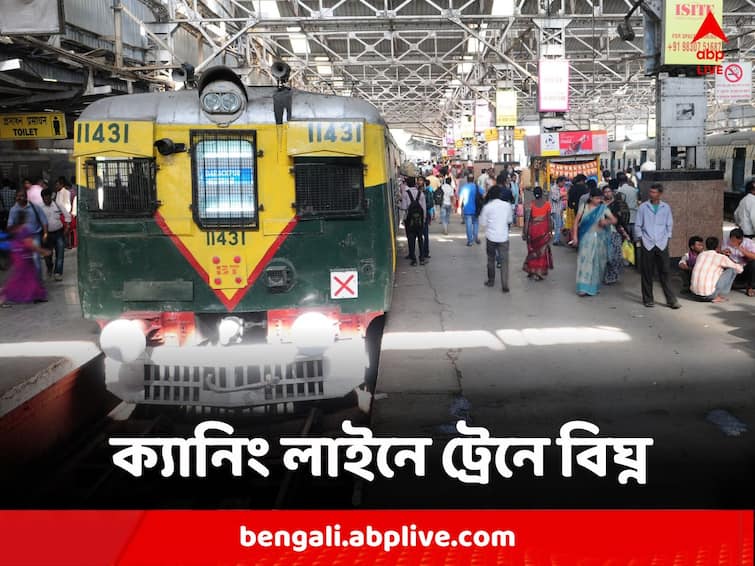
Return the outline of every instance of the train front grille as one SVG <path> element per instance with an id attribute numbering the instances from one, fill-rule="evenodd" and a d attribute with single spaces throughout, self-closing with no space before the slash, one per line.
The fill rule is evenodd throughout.
<path id="1" fill-rule="evenodd" d="M 282 364 L 268 364 L 233 366 L 189 366 L 144 364 L 144 403 L 180 405 L 233 406 L 270 404 L 320 399 L 324 392 L 323 359 L 308 359 Z"/>

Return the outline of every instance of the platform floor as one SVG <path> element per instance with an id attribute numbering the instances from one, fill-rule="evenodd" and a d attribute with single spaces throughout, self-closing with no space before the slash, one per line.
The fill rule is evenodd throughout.
<path id="1" fill-rule="evenodd" d="M 64 281 L 45 280 L 49 296 L 48 303 L 16 305 L 0 310 L 0 418 L 44 390 L 60 379 L 99 355 L 97 323 L 82 320 L 77 289 L 76 264 L 76 250 L 67 250 L 64 265 Z M 0 286 L 5 282 L 8 272 L 0 272 Z"/>
<path id="2" fill-rule="evenodd" d="M 498 280 L 494 288 L 485 288 L 485 244 L 468 247 L 458 215 L 453 217 L 450 236 L 442 236 L 439 224 L 431 227 L 431 259 L 426 266 L 411 267 L 407 260 L 399 259 L 394 300 L 385 328 L 379 372 L 373 422 L 376 435 L 423 436 L 435 438 L 425 481 L 402 472 L 393 480 L 379 480 L 369 486 L 365 503 L 369 507 L 750 507 L 755 504 L 755 300 L 736 290 L 725 304 L 700 303 L 680 294 L 682 310 L 667 309 L 660 286 L 656 284 L 655 309 L 641 305 L 639 273 L 629 268 L 618 285 L 603 287 L 598 297 L 579 298 L 575 293 L 576 251 L 562 247 L 553 247 L 555 268 L 544 282 L 528 280 L 522 268 L 526 248 L 517 229 L 511 238 L 510 294 L 502 294 Z M 547 452 L 545 478 L 534 479 L 530 468 L 515 471 L 514 479 L 493 481 L 488 487 L 466 485 L 446 477 L 439 465 L 442 442 L 452 437 L 454 423 L 460 418 L 475 426 L 486 426 L 494 436 L 558 437 L 560 425 L 578 418 L 598 424 L 602 435 L 625 437 L 653 437 L 655 444 L 648 453 L 648 485 L 620 486 L 613 468 L 604 479 L 587 472 L 570 480 L 561 477 L 559 450 L 554 446 Z M 705 418 L 720 408 L 748 427 L 740 436 L 727 436 L 723 429 Z M 400 258 L 406 255 L 405 238 L 400 237 Z"/>

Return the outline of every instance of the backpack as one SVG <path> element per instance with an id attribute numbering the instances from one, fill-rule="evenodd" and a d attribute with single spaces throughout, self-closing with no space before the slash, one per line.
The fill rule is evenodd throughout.
<path id="1" fill-rule="evenodd" d="M 475 186 L 475 215 L 478 216 L 480 215 L 484 204 L 485 204 L 483 195 L 482 194 L 478 187 Z"/>
<path id="2" fill-rule="evenodd" d="M 433 194 L 434 200 L 436 206 L 442 206 L 444 198 L 444 185 L 442 185 L 442 186 L 435 190 Z"/>
<path id="3" fill-rule="evenodd" d="M 424 225 L 424 216 L 425 214 L 419 202 L 418 198 L 414 197 L 410 190 L 407 189 L 407 193 L 410 200 L 410 204 L 407 210 L 405 225 L 408 232 L 417 233 L 421 233 Z"/>

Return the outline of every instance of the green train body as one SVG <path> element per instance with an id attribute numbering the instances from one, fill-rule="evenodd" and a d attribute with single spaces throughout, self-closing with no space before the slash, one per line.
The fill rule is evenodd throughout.
<path id="1" fill-rule="evenodd" d="M 79 287 L 83 315 L 101 322 L 108 389 L 129 402 L 187 406 L 243 408 L 343 396 L 362 383 L 368 359 L 364 348 L 368 326 L 390 309 L 395 263 L 395 194 L 399 155 L 377 110 L 365 101 L 271 87 L 244 87 L 229 69 L 218 68 L 205 72 L 198 90 L 132 95 L 104 99 L 89 106 L 74 127 L 79 192 Z"/>

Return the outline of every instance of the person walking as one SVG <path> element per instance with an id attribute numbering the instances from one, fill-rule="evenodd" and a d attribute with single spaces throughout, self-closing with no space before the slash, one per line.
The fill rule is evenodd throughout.
<path id="1" fill-rule="evenodd" d="M 553 245 L 557 246 L 561 245 L 561 232 L 563 224 L 562 214 L 563 215 L 561 191 L 565 184 L 566 180 L 565 176 L 559 176 L 556 180 L 555 184 L 551 186 L 549 197 L 549 199 L 551 210 L 551 219 L 553 230 Z"/>
<path id="2" fill-rule="evenodd" d="M 20 303 L 43 302 L 47 301 L 47 293 L 38 276 L 34 256 L 38 254 L 45 256 L 51 252 L 40 247 L 33 235 L 26 218 L 27 213 L 26 209 L 15 212 L 15 223 L 9 227 L 11 238 L 10 246 L 11 264 L 11 270 L 4 286 L 0 292 L 0 306 L 7 307 L 14 303 Z"/>
<path id="3" fill-rule="evenodd" d="M 435 216 L 434 203 L 434 198 L 432 188 L 429 186 L 425 177 L 419 176 L 421 177 L 417 177 L 417 189 L 425 200 L 425 205 L 426 215 L 423 227 L 423 245 L 424 247 L 420 255 L 426 259 L 424 260 L 430 259 L 429 240 L 429 227 Z"/>
<path id="4" fill-rule="evenodd" d="M 427 213 L 424 195 L 415 187 L 416 183 L 413 177 L 406 178 L 407 187 L 404 193 L 404 207 L 407 211 L 405 221 L 405 226 L 406 234 L 409 250 L 408 258 L 413 266 L 417 264 L 416 249 L 418 240 L 419 245 L 420 264 L 425 265 L 423 237 L 424 229 L 424 223 Z"/>
<path id="5" fill-rule="evenodd" d="M 638 203 L 638 195 L 636 187 L 630 184 L 629 180 L 626 174 L 622 172 L 619 172 L 616 177 L 618 185 L 619 185 L 618 192 L 622 194 L 624 202 L 626 203 L 629 209 L 629 233 L 632 238 L 639 238 L 635 233 L 635 227 L 639 204 Z"/>
<path id="6" fill-rule="evenodd" d="M 495 280 L 495 269 L 497 265 L 500 269 L 502 292 L 509 293 L 509 287 L 508 277 L 509 271 L 509 227 L 513 219 L 511 203 L 501 200 L 501 189 L 498 185 L 490 188 L 488 202 L 483 206 L 479 219 L 479 223 L 485 231 L 486 235 L 487 277 L 484 286 L 493 287 Z"/>
<path id="7" fill-rule="evenodd" d="M 530 204 L 525 214 L 524 228 L 522 234 L 527 244 L 527 255 L 524 262 L 523 269 L 528 275 L 528 279 L 533 277 L 540 282 L 547 274 L 549 269 L 553 269 L 553 262 L 550 244 L 553 232 L 553 224 L 551 216 L 551 204 L 543 198 L 543 189 L 537 185 L 533 190 L 534 199 Z"/>
<path id="8" fill-rule="evenodd" d="M 48 278 L 54 276 L 55 281 L 62 281 L 63 277 L 63 272 L 64 256 L 71 217 L 68 211 L 53 201 L 53 191 L 49 189 L 42 190 L 43 204 L 41 208 L 44 213 L 48 228 L 48 233 L 46 241 L 44 243 L 44 247 L 54 253 L 55 259 L 53 269 L 53 258 L 52 253 L 45 256 L 45 260 Z"/>
<path id="9" fill-rule="evenodd" d="M 454 189 L 451 183 L 451 177 L 446 177 L 439 190 L 442 192 L 442 201 L 440 215 L 444 235 L 448 235 L 448 227 L 450 222 L 450 218 L 452 210 L 455 205 Z"/>
<path id="10" fill-rule="evenodd" d="M 613 191 L 608 184 L 603 189 L 604 203 L 617 221 L 615 224 L 608 227 L 609 233 L 608 254 L 606 270 L 604 276 L 603 283 L 609 285 L 617 283 L 619 280 L 623 271 L 624 263 L 622 249 L 622 245 L 625 239 L 629 239 L 620 217 L 621 213 L 621 206 L 622 202 L 617 201 L 614 197 Z"/>
<path id="11" fill-rule="evenodd" d="M 642 298 L 643 304 L 647 307 L 654 307 L 653 283 L 654 271 L 658 271 L 659 278 L 668 306 L 673 309 L 681 308 L 669 284 L 669 256 L 668 243 L 672 236 L 673 226 L 673 216 L 670 206 L 661 200 L 663 187 L 659 182 L 650 186 L 649 195 L 649 200 L 641 204 L 637 212 L 635 228 L 635 239 L 641 242 L 641 257 L 640 262 Z"/>
<path id="12" fill-rule="evenodd" d="M 29 228 L 29 235 L 34 241 L 35 249 L 40 249 L 47 238 L 48 228 L 46 221 L 46 217 L 40 206 L 30 203 L 27 199 L 27 191 L 23 189 L 19 189 L 16 193 L 16 203 L 10 210 L 8 222 L 8 228 L 23 223 Z M 35 252 L 32 256 L 39 279 L 42 273 L 40 254 Z"/>
<path id="13" fill-rule="evenodd" d="M 467 246 L 472 246 L 475 241 L 478 245 L 480 242 L 478 235 L 479 227 L 479 215 L 483 196 L 483 192 L 475 183 L 473 174 L 467 175 L 467 182 L 459 189 L 459 197 L 462 212 L 466 226 Z"/>
<path id="14" fill-rule="evenodd" d="M 603 279 L 607 263 L 609 239 L 608 227 L 617 222 L 606 205 L 602 203 L 603 197 L 602 192 L 596 187 L 590 192 L 590 199 L 576 217 L 572 237 L 573 244 L 578 246 L 576 288 L 578 296 L 593 296 L 599 293 L 600 285 Z"/>

